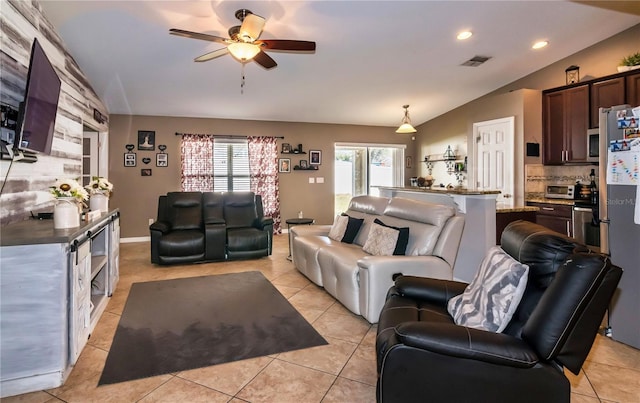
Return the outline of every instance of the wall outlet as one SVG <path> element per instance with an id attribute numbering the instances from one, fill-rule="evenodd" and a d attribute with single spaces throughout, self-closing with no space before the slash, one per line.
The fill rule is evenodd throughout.
<path id="1" fill-rule="evenodd" d="M 149 225 L 153 224 L 155 220 L 153 218 L 149 218 L 148 223 L 149 221 Z"/>

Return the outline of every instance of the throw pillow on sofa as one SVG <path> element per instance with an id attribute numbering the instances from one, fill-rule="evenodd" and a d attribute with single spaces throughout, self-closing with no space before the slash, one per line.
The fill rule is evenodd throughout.
<path id="1" fill-rule="evenodd" d="M 368 253 L 374 255 L 386 256 L 391 255 L 405 255 L 406 248 L 408 243 L 409 233 L 409 227 L 404 227 L 400 228 L 387 225 L 378 219 L 375 219 L 366 241 L 363 246 L 363 250 Z"/>
<path id="2" fill-rule="evenodd" d="M 344 214 L 337 216 L 331 229 L 329 232 L 328 237 L 334 240 L 351 244 L 357 235 L 359 230 L 365 219 L 357 219 Z"/>
<path id="3" fill-rule="evenodd" d="M 523 295 L 527 284 L 529 267 L 515 260 L 497 245 L 489 249 L 474 278 L 463 293 L 452 298 L 448 302 L 448 311 L 458 325 L 491 331 L 497 333 L 501 332 L 506 328 L 518 306 Z"/>

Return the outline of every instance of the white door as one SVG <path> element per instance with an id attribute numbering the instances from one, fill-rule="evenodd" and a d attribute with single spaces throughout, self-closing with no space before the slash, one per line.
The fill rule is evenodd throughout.
<path id="1" fill-rule="evenodd" d="M 100 176 L 98 168 L 99 166 L 99 137 L 97 132 L 85 131 L 83 138 L 83 160 L 82 181 L 82 185 L 84 186 L 88 185 L 93 176 Z"/>
<path id="2" fill-rule="evenodd" d="M 476 145 L 475 162 L 476 184 L 478 189 L 491 190 L 498 190 L 502 193 L 497 197 L 497 202 L 509 205 L 513 204 L 514 178 L 514 117 L 510 117 L 488 121 L 473 123 L 473 131 Z"/>
<path id="3" fill-rule="evenodd" d="M 108 178 L 108 147 L 107 132 L 98 132 L 86 127 L 84 128 L 83 143 L 83 166 L 82 179 L 83 185 L 87 185 L 91 179 L 92 176 L 99 176 Z"/>

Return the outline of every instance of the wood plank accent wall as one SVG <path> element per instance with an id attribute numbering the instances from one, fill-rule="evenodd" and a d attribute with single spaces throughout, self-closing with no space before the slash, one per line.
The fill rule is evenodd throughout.
<path id="1" fill-rule="evenodd" d="M 98 123 L 93 117 L 94 108 L 100 111 L 103 116 L 109 116 L 106 108 L 95 92 L 50 22 L 46 18 L 38 1 L 3 0 L 0 9 L 0 28 L 1 32 L 0 45 L 0 101 L 17 109 L 19 103 L 23 101 L 32 42 L 37 37 L 62 82 L 51 155 L 38 155 L 38 161 L 32 164 L 0 160 L 0 178 L 3 188 L 0 197 L 0 225 L 27 219 L 31 212 L 52 211 L 53 201 L 48 192 L 49 187 L 59 178 L 80 178 L 82 171 L 82 143 L 83 133 L 86 127 L 95 131 L 108 132 L 108 121 L 102 124 Z"/>

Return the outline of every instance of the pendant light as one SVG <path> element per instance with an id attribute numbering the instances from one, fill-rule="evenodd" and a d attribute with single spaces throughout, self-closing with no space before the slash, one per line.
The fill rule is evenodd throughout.
<path id="1" fill-rule="evenodd" d="M 411 125 L 411 122 L 409 117 L 408 110 L 409 105 L 402 105 L 405 110 L 404 117 L 402 120 L 401 124 L 397 130 L 396 129 L 396 133 L 402 133 L 400 134 L 409 133 L 415 133 L 416 129 Z"/>

